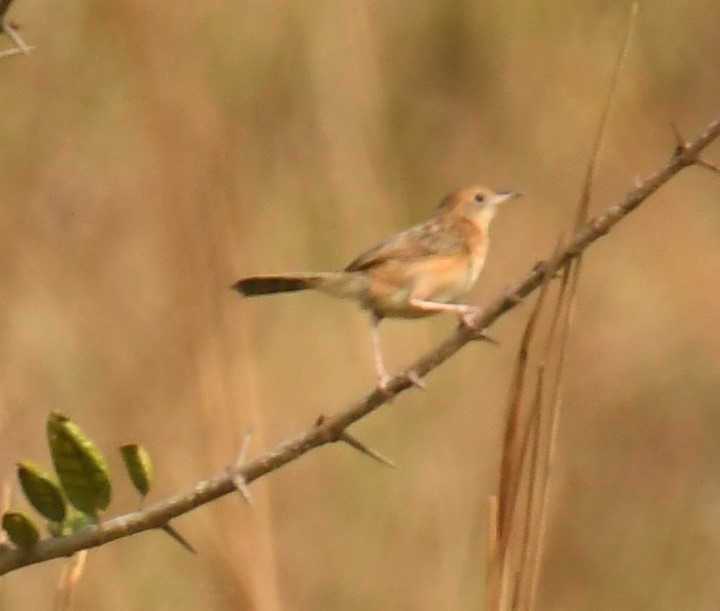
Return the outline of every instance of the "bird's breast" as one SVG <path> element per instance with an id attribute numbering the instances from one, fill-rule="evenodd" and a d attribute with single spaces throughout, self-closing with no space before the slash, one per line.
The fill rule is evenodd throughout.
<path id="1" fill-rule="evenodd" d="M 456 232 L 453 240 L 448 240 L 445 248 L 438 246 L 433 254 L 412 258 L 389 259 L 363 272 L 367 285 L 361 296 L 356 296 L 363 307 L 383 317 L 415 318 L 429 315 L 427 311 L 420 310 L 411 305 L 412 299 L 442 303 L 457 303 L 467 295 L 476 281 L 484 265 L 488 246 L 486 228 L 472 223 L 466 223 L 454 228 Z"/>
<path id="2" fill-rule="evenodd" d="M 468 292 L 475 283 L 484 266 L 488 250 L 489 242 L 489 237 L 487 228 L 478 228 L 473 237 L 469 242 L 469 259 L 470 261 L 468 271 L 470 285 L 468 288 Z"/>

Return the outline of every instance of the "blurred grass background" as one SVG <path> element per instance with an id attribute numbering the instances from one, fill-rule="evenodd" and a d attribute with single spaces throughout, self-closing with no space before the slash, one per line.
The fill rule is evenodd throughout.
<path id="1" fill-rule="evenodd" d="M 28 458 L 49 465 L 43 433 L 47 412 L 58 409 L 76 420 L 107 450 L 132 440 L 148 446 L 159 476 L 151 501 L 185 488 L 233 461 L 245 430 L 253 430 L 252 452 L 259 452 L 367 391 L 374 380 L 367 320 L 353 306 L 312 294 L 243 301 L 227 288 L 240 274 L 341 268 L 362 249 L 427 215 L 440 197 L 454 187 L 479 182 L 527 193 L 497 218 L 488 266 L 470 301 L 484 303 L 551 251 L 577 201 L 598 113 L 628 15 L 627 2 L 456 1 L 420 0 L 412 3 L 255 1 L 194 3 L 129 1 L 50 4 L 39 0 L 17 0 L 10 14 L 36 52 L 0 62 L 1 308 L 0 482 L 14 481 L 15 461 Z M 587 254 L 571 348 L 540 610 L 715 609 L 720 595 L 720 451 L 720 273 L 720 180 L 706 171 L 690 168 Z M 427 393 L 409 392 L 352 430 L 394 460 L 400 469 L 385 470 L 344 447 L 326 448 L 253 485 L 255 508 L 232 496 L 180 519 L 175 525 L 200 551 L 193 557 L 160 533 L 143 534 L 91 552 L 77 595 L 76 610 L 479 609 L 483 601 L 487 499 L 494 489 L 505 398 L 519 333 L 528 310 L 524 305 L 492 329 L 502 346 L 472 345 L 429 378 Z M 665 160 L 674 146 L 670 121 L 690 136 L 718 114 L 720 94 L 720 6 L 715 0 L 657 1 L 642 7 L 600 162 L 594 209 L 602 209 Z M 394 371 L 447 334 L 456 321 L 439 317 L 414 323 L 386 322 L 381 330 L 388 362 Z M 56 561 L 5 577 L 0 606 L 9 610 L 50 609 L 62 563 Z M 110 455 L 117 485 L 112 513 L 135 508 L 130 485 L 123 485 L 119 457 Z"/>

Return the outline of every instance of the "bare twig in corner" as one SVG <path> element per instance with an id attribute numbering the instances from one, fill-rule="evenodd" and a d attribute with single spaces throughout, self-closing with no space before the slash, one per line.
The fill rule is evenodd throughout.
<path id="1" fill-rule="evenodd" d="M 20 54 L 28 54 L 34 48 L 27 45 L 18 32 L 18 26 L 6 20 L 6 14 L 13 0 L 0 0 L 0 32 L 6 33 L 11 39 L 15 45 L 15 48 L 0 52 L 0 57 L 5 57 Z"/>
<path id="2" fill-rule="evenodd" d="M 697 163 L 699 156 L 720 134 L 720 119 L 709 124 L 697 138 L 671 157 L 657 172 L 640 183 L 621 200 L 583 225 L 551 261 L 538 263 L 508 291 L 489 304 L 477 321 L 478 328 L 485 329 L 541 286 L 548 266 L 564 269 L 593 243 L 604 235 L 683 169 Z M 161 527 L 168 521 L 236 490 L 231 474 L 223 473 L 197 483 L 192 489 L 150 506 L 141 511 L 104 521 L 101 528 L 90 528 L 66 537 L 40 541 L 31 551 L 0 550 L 0 575 L 30 565 L 73 554 L 83 549 L 100 546 L 120 538 Z M 398 394 L 414 386 L 403 372 L 391 379 L 385 391 L 376 389 L 328 418 L 245 463 L 238 471 L 248 484 L 274 471 L 325 444 L 337 441 L 346 428 L 389 402 Z M 468 343 L 473 343 L 477 336 L 475 331 L 460 327 L 437 346 L 409 366 L 422 378 L 449 359 Z"/>

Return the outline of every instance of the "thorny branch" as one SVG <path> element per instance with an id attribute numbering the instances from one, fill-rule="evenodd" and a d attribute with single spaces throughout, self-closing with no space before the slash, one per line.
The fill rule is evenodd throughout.
<path id="1" fill-rule="evenodd" d="M 720 135 L 720 119 L 711 123 L 693 142 L 679 141 L 669 161 L 653 175 L 641 181 L 620 201 L 589 221 L 548 261 L 541 261 L 521 280 L 490 304 L 475 321 L 476 332 L 461 325 L 435 348 L 419 358 L 410 368 L 391 379 L 385 392 L 377 389 L 331 416 L 321 418 L 304 432 L 281 443 L 257 457 L 211 478 L 199 482 L 191 489 L 139 511 L 113 518 L 97 526 L 63 537 L 43 540 L 30 550 L 0 550 L 0 576 L 22 567 L 73 554 L 79 551 L 106 544 L 117 539 L 153 529 L 166 529 L 171 520 L 213 500 L 237 490 L 237 480 L 245 485 L 278 469 L 316 448 L 332 442 L 348 441 L 346 428 L 392 400 L 394 396 L 414 386 L 419 380 L 450 358 L 468 343 L 481 338 L 481 332 L 541 286 L 547 267 L 562 269 L 683 169 L 694 164 L 717 172 L 715 166 L 701 159 L 699 154 Z"/>

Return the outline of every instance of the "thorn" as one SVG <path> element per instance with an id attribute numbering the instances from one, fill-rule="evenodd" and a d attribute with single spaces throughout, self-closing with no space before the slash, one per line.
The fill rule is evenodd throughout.
<path id="1" fill-rule="evenodd" d="M 247 482 L 243 476 L 239 474 L 232 475 L 232 480 L 237 490 L 248 505 L 253 506 L 254 504 L 253 499 L 248 486 Z"/>
<path id="2" fill-rule="evenodd" d="M 476 341 L 485 341 L 491 344 L 496 345 L 500 345 L 500 342 L 488 334 L 483 330 L 479 330 L 471 328 L 466 327 L 461 325 L 459 328 L 464 328 L 468 330 L 472 335 L 471 340 Z"/>
<path id="3" fill-rule="evenodd" d="M 26 53 L 19 48 L 15 47 L 7 50 L 0 51 L 0 58 L 2 58 L 17 55 L 22 55 Z M 36 47 L 30 46 L 26 48 L 30 51 L 35 50 Z"/>
<path id="4" fill-rule="evenodd" d="M 470 313 L 461 315 L 460 318 L 459 329 L 465 328 L 473 334 L 473 339 L 486 341 L 498 345 L 499 342 L 484 332 L 484 329 L 478 329 L 477 324 L 484 311 L 482 308 L 477 307 Z"/>
<path id="5" fill-rule="evenodd" d="M 253 505 L 253 501 L 246 479 L 241 473 L 241 469 L 245 462 L 246 457 L 252 433 L 249 429 L 243 436 L 238 456 L 233 464 L 228 470 L 230 476 L 235 487 L 248 505 Z"/>
<path id="6" fill-rule="evenodd" d="M 236 460 L 236 466 L 241 466 L 245 461 L 250 442 L 252 435 L 252 430 L 248 429 L 244 434 L 242 439 L 238 456 Z"/>
<path id="7" fill-rule="evenodd" d="M 677 127 L 673 121 L 671 121 L 670 126 L 674 136 L 676 142 L 676 146 L 673 152 L 673 157 L 678 157 L 681 153 L 685 151 L 688 145 L 680 133 Z"/>
<path id="8" fill-rule="evenodd" d="M 25 42 L 17 31 L 14 26 L 7 22 L 3 20 L 2 25 L 3 31 L 9 36 L 16 46 L 23 54 L 27 54 L 30 52 L 30 48 Z"/>
<path id="9" fill-rule="evenodd" d="M 412 385 L 416 387 L 421 390 L 426 390 L 426 386 L 424 382 L 420 377 L 416 371 L 412 370 L 408 370 L 405 375 Z"/>
<path id="10" fill-rule="evenodd" d="M 483 331 L 476 331 L 476 340 L 485 341 L 494 345 L 500 345 L 500 342 L 491 336 L 487 334 Z"/>
<path id="11" fill-rule="evenodd" d="M 197 553 L 191 544 L 176 530 L 168 523 L 165 523 L 159 528 L 165 532 L 186 549 L 193 554 Z"/>
<path id="12" fill-rule="evenodd" d="M 695 159 L 695 164 L 700 166 L 715 173 L 720 174 L 720 168 L 711 163 L 704 160 L 700 158 Z"/>
<path id="13" fill-rule="evenodd" d="M 343 431 L 340 435 L 339 439 L 364 454 L 389 467 L 395 468 L 395 464 L 390 460 L 386 458 L 374 450 L 365 445 L 345 431 Z"/>

